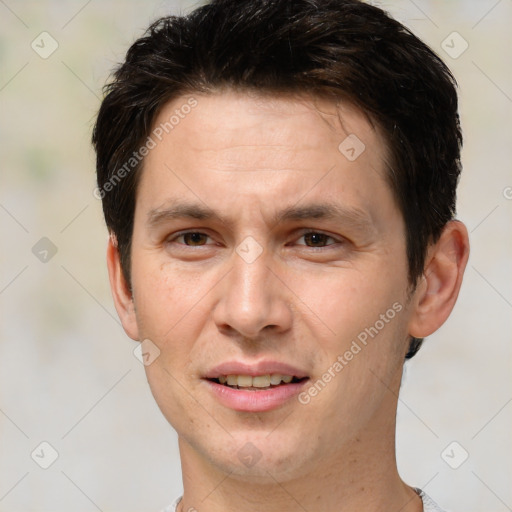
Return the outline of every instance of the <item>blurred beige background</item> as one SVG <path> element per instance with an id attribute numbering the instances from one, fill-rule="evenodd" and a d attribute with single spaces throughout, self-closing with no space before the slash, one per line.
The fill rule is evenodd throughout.
<path id="1" fill-rule="evenodd" d="M 0 512 L 54 511 L 157 511 L 181 493 L 182 488 L 176 435 L 160 413 L 150 393 L 141 363 L 132 355 L 136 344 L 123 333 L 112 303 L 105 264 L 106 234 L 100 203 L 95 197 L 94 155 L 90 143 L 91 129 L 108 73 L 155 17 L 192 10 L 196 1 L 29 1 L 0 0 L 0 224 L 2 244 L 0 255 Z M 449 320 L 407 365 L 399 404 L 397 458 L 404 481 L 422 488 L 447 509 L 462 512 L 504 512 L 512 509 L 512 443 L 510 434 L 512 421 L 511 353 L 512 311 L 512 129 L 512 0 L 451 1 L 401 0 L 376 2 L 402 21 L 444 58 L 459 81 L 462 123 L 465 137 L 463 176 L 459 188 L 459 215 L 471 232 L 472 252 L 458 303 Z"/>

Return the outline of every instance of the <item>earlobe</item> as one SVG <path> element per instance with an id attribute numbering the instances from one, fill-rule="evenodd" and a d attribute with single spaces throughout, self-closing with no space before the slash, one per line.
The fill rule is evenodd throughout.
<path id="1" fill-rule="evenodd" d="M 139 340 L 138 330 L 132 293 L 124 276 L 121 265 L 119 252 L 115 235 L 110 234 L 107 249 L 107 264 L 111 289 L 115 307 L 124 329 L 127 335 L 134 340 Z"/>
<path id="2" fill-rule="evenodd" d="M 409 325 L 409 335 L 419 338 L 423 338 L 435 332 L 446 320 L 452 311 L 459 293 L 465 268 L 469 257 L 469 242 L 467 230 L 464 224 L 459 221 L 450 221 L 445 227 L 438 242 L 429 249 L 427 255 L 424 274 L 421 281 L 416 290 L 415 295 L 414 308 Z"/>

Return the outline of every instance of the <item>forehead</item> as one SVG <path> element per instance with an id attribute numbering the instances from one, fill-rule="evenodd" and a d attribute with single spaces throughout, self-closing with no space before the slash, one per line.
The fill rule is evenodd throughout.
<path id="1" fill-rule="evenodd" d="M 154 122 L 150 136 L 156 143 L 145 159 L 139 186 L 136 212 L 141 202 L 147 212 L 181 197 L 208 200 L 207 206 L 219 210 L 229 204 L 246 211 L 260 201 L 263 208 L 281 203 L 287 208 L 309 194 L 309 199 L 344 202 L 360 210 L 371 209 L 371 203 L 385 198 L 389 203 L 391 193 L 385 180 L 387 150 L 382 136 L 363 114 L 351 104 L 306 96 L 283 96 L 257 95 L 231 91 L 209 94 L 191 94 L 174 99 L 163 107 Z"/>
<path id="2" fill-rule="evenodd" d="M 154 122 L 153 130 L 163 130 L 162 137 L 178 146 L 196 151 L 195 157 L 212 152 L 224 159 L 223 166 L 226 171 L 226 160 L 234 159 L 240 161 L 244 156 L 249 159 L 256 154 L 260 164 L 269 163 L 272 169 L 279 170 L 280 159 L 292 160 L 300 169 L 305 156 L 328 149 L 336 151 L 343 140 L 351 135 L 364 142 L 366 156 L 373 155 L 378 160 L 386 155 L 385 141 L 377 129 L 361 111 L 349 102 L 329 100 L 309 95 L 279 95 L 247 93 L 228 90 L 207 95 L 193 95 L 180 97 L 165 105 Z M 188 109 L 192 97 L 197 104 L 193 109 Z M 168 126 L 171 119 L 176 125 Z M 265 145 L 265 151 L 258 150 Z M 244 167 L 232 169 L 240 171 Z"/>

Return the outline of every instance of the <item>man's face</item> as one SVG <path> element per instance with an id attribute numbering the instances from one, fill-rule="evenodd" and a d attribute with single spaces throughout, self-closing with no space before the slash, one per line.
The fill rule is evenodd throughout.
<path id="1" fill-rule="evenodd" d="M 407 305 L 408 287 L 404 223 L 385 178 L 385 145 L 381 136 L 355 108 L 319 100 L 278 97 L 272 99 L 231 92 L 194 96 L 198 105 L 185 109 L 189 96 L 172 101 L 160 112 L 153 129 L 175 116 L 172 125 L 147 155 L 138 188 L 134 223 L 131 272 L 138 340 L 149 339 L 161 352 L 146 369 L 151 389 L 160 409 L 179 434 L 182 453 L 239 476 L 288 479 L 357 452 L 358 443 L 378 447 L 383 437 L 393 438 L 396 401 L 411 314 Z M 269 387 L 268 375 L 280 383 L 279 373 L 292 382 Z M 236 389 L 220 382 L 232 383 L 264 389 Z M 201 210 L 214 212 L 217 217 L 196 215 Z"/>

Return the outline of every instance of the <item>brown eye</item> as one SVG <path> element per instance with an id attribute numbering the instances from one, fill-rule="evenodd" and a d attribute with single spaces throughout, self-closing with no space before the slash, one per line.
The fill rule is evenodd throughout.
<path id="1" fill-rule="evenodd" d="M 327 235 L 320 233 L 307 233 L 307 234 L 303 236 L 307 243 L 309 241 L 315 248 L 319 245 L 323 246 L 326 242 L 329 237 Z"/>
<path id="2" fill-rule="evenodd" d="M 209 237 L 205 233 L 197 232 L 186 232 L 188 233 L 183 233 L 175 237 L 173 240 L 174 241 L 178 240 L 183 237 L 184 245 L 191 246 L 201 246 L 206 245 L 206 241 Z"/>
<path id="3" fill-rule="evenodd" d="M 301 238 L 303 238 L 307 243 L 298 245 L 305 245 L 309 247 L 316 248 L 321 248 L 331 244 L 327 244 L 328 239 L 335 241 L 332 237 L 326 234 L 320 232 L 316 232 L 312 231 L 313 232 L 308 232 L 303 234 Z"/>

